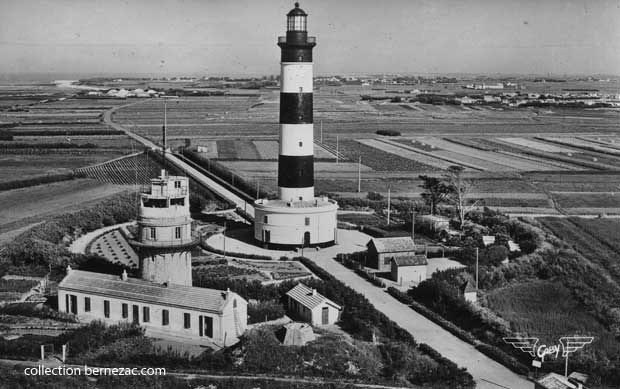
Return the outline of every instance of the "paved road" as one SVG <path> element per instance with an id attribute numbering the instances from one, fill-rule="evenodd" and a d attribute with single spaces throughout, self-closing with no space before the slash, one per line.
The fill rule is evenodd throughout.
<path id="1" fill-rule="evenodd" d="M 359 293 L 363 294 L 375 307 L 403 328 L 410 332 L 418 342 L 426 343 L 459 366 L 466 367 L 475 380 L 478 388 L 491 389 L 503 388 L 520 389 L 534 389 L 534 384 L 523 377 L 516 374 L 478 351 L 471 345 L 460 340 L 450 333 L 392 297 L 383 290 L 371 284 L 334 260 L 335 253 L 359 251 L 368 240 L 368 236 L 355 231 L 339 230 L 339 245 L 330 247 L 308 255 L 312 259 L 321 267 Z"/>
<path id="2" fill-rule="evenodd" d="M 254 217 L 254 209 L 252 205 L 213 180 L 207 177 L 194 168 L 175 156 L 171 153 L 166 153 L 166 160 L 179 168 L 189 176 L 202 184 L 220 196 L 233 202 L 238 207 L 244 210 L 252 217 Z M 125 132 L 130 137 L 153 150 L 159 150 L 160 146 L 148 139 L 132 132 L 128 129 L 112 121 L 111 117 L 114 111 L 127 106 L 143 103 L 141 101 L 125 105 L 116 107 L 104 112 L 104 122 L 113 129 Z"/>

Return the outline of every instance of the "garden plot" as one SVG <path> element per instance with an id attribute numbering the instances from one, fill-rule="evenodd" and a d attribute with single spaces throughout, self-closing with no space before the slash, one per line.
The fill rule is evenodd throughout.
<path id="1" fill-rule="evenodd" d="M 515 171 L 515 169 L 474 157 L 467 155 L 452 152 L 445 150 L 437 149 L 436 147 L 423 144 L 421 145 L 430 151 L 419 150 L 419 147 L 414 147 L 403 144 L 398 145 L 408 150 L 416 151 L 429 156 L 430 157 L 437 157 L 456 165 L 456 164 L 476 170 L 493 171 Z M 395 145 L 398 143 L 384 139 L 384 142 Z"/>
<path id="2" fill-rule="evenodd" d="M 529 139 L 525 138 L 507 137 L 497 138 L 498 140 L 509 143 L 545 152 L 554 153 L 572 153 L 576 152 L 575 150 L 566 148 Z"/>
<path id="3" fill-rule="evenodd" d="M 262 159 L 270 160 L 274 160 L 278 159 L 279 151 L 279 145 L 278 141 L 272 140 L 267 140 L 265 141 L 255 141 L 253 142 L 256 147 L 261 158 Z"/>
<path id="4" fill-rule="evenodd" d="M 218 158 L 218 154 L 217 141 L 198 141 L 196 142 L 195 142 L 197 146 L 202 147 L 201 150 L 201 156 L 205 157 L 206 158 Z"/>
<path id="5" fill-rule="evenodd" d="M 454 164 L 438 158 L 428 156 L 419 152 L 401 147 L 402 145 L 386 143 L 380 140 L 374 139 L 359 139 L 358 142 L 364 145 L 392 154 L 426 165 L 433 166 L 441 169 L 445 169 Z"/>
<path id="6" fill-rule="evenodd" d="M 488 151 L 484 151 L 450 142 L 443 139 L 432 137 L 420 137 L 419 140 L 427 144 L 455 153 L 466 155 L 474 155 L 478 158 L 484 160 L 516 170 L 527 171 L 538 171 L 557 170 L 557 167 L 550 167 L 548 164 L 538 163 L 517 157 L 508 156 L 504 154 Z"/>

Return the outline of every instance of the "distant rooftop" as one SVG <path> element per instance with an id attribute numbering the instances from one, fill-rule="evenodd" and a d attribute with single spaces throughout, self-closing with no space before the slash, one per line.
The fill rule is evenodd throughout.
<path id="1" fill-rule="evenodd" d="M 373 238 L 368 242 L 367 246 L 373 244 L 379 254 L 380 253 L 402 252 L 409 251 L 415 251 L 415 245 L 413 239 L 410 237 L 391 237 L 389 238 Z"/>

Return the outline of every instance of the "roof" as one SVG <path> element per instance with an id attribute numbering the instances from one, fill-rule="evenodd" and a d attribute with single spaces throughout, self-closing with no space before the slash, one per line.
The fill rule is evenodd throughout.
<path id="1" fill-rule="evenodd" d="M 410 237 L 392 237 L 388 238 L 374 238 L 369 241 L 367 245 L 373 244 L 378 253 L 402 252 L 409 251 L 415 251 L 415 245 L 413 239 Z"/>
<path id="2" fill-rule="evenodd" d="M 328 299 L 311 288 L 301 283 L 300 283 L 286 293 L 286 295 L 298 302 L 302 305 L 309 309 L 313 309 L 325 303 L 331 305 L 337 309 L 341 309 L 341 306 Z"/>
<path id="3" fill-rule="evenodd" d="M 398 257 L 390 259 L 395 263 L 395 265 L 399 267 L 414 266 L 424 266 L 428 264 L 427 259 L 425 255 L 412 255 L 414 256 Z"/>
<path id="4" fill-rule="evenodd" d="M 466 282 L 462 284 L 461 289 L 462 292 L 465 293 L 477 292 L 477 290 L 472 282 L 468 281 L 466 281 Z"/>
<path id="5" fill-rule="evenodd" d="M 297 1 L 295 4 L 295 8 L 288 12 L 287 16 L 307 16 L 307 15 L 300 7 L 299 9 L 299 4 Z"/>
<path id="6" fill-rule="evenodd" d="M 67 275 L 58 286 L 59 290 L 73 291 L 77 292 L 146 303 L 219 313 L 222 312 L 227 303 L 227 294 L 232 294 L 235 298 L 245 301 L 234 292 L 172 284 L 165 285 L 135 278 L 127 278 L 124 282 L 120 276 L 76 270 L 70 270 Z"/>
<path id="7" fill-rule="evenodd" d="M 554 373 L 549 373 L 538 380 L 537 383 L 544 387 L 546 389 L 576 389 L 578 386 L 572 383 L 565 377 L 561 375 Z"/>

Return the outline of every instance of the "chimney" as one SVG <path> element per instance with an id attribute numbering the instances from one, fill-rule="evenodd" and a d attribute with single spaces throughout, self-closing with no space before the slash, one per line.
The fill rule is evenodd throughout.
<path id="1" fill-rule="evenodd" d="M 312 294 L 312 296 L 316 296 L 316 289 L 312 288 L 311 296 Z"/>
<path id="2" fill-rule="evenodd" d="M 227 288 L 226 293 L 226 300 L 228 300 L 230 295 L 230 291 L 231 292 L 229 288 Z"/>
<path id="3" fill-rule="evenodd" d="M 123 281 L 127 281 L 128 276 L 126 270 L 123 270 L 122 274 L 121 275 L 121 280 Z"/>
<path id="4" fill-rule="evenodd" d="M 68 274 L 70 274 L 72 270 L 72 269 L 70 265 L 67 265 L 66 272 Z"/>

